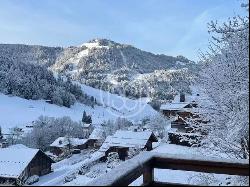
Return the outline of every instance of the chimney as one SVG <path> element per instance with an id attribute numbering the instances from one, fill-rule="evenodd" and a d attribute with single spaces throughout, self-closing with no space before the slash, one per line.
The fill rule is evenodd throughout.
<path id="1" fill-rule="evenodd" d="M 184 93 L 180 93 L 180 102 L 185 102 L 185 94 Z"/>

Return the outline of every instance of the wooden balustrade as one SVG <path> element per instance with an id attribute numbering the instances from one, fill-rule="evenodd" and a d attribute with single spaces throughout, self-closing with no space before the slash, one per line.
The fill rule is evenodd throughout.
<path id="1" fill-rule="evenodd" d="M 173 185 L 187 185 L 185 184 L 181 184 L 165 183 L 154 180 L 154 168 L 176 170 L 191 171 L 208 173 L 221 174 L 235 175 L 244 176 L 249 176 L 249 160 L 231 160 L 227 159 L 207 158 L 202 158 L 191 156 L 163 154 L 156 153 L 150 152 L 145 152 L 123 163 L 119 166 L 108 173 L 101 176 L 88 184 L 92 186 L 127 186 L 130 184 L 142 175 L 143 175 L 143 186 L 154 185 L 160 186 Z"/>

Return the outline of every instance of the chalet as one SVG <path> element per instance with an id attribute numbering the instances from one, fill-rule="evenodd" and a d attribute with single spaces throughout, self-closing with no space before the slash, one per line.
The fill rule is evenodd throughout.
<path id="1" fill-rule="evenodd" d="M 84 133 L 86 136 L 89 136 L 94 129 L 94 127 L 92 123 L 84 123 L 82 124 Z"/>
<path id="2" fill-rule="evenodd" d="M 191 117 L 193 116 L 192 109 L 193 107 L 191 103 L 185 102 L 187 103 L 181 102 L 177 103 L 168 103 L 161 106 L 160 109 L 162 114 L 170 118 L 170 117 L 175 116 L 179 116 L 185 119 L 186 118 Z"/>
<path id="3" fill-rule="evenodd" d="M 71 138 L 65 137 L 58 137 L 50 146 L 50 152 L 54 154 L 55 155 L 59 156 L 60 155 L 66 151 L 70 149 L 77 149 L 81 150 L 86 149 L 89 147 L 88 143 L 88 139 Z"/>
<path id="4" fill-rule="evenodd" d="M 1 132 L 1 127 L 0 130 L 0 148 L 4 148 L 8 146 L 8 144 L 7 139 L 4 138 Z"/>
<path id="5" fill-rule="evenodd" d="M 88 140 L 86 139 L 73 138 L 63 137 L 59 137 L 51 144 L 50 145 L 50 152 L 58 156 L 70 149 L 81 149 L 79 150 L 87 149 L 88 147 Z"/>
<path id="6" fill-rule="evenodd" d="M 200 146 L 201 140 L 203 136 L 199 133 L 187 133 L 173 130 L 168 132 L 169 140 L 170 143 L 173 144 L 185 146 L 191 147 L 192 146 Z"/>
<path id="7" fill-rule="evenodd" d="M 94 148 L 101 147 L 101 145 L 103 142 L 103 134 L 104 132 L 102 128 L 95 128 L 90 135 L 88 139 L 89 141 L 89 145 Z"/>
<path id="8" fill-rule="evenodd" d="M 51 164 L 55 162 L 54 161 L 44 153 L 38 149 L 31 149 L 26 147 L 24 148 L 14 148 L 10 147 L 8 148 L 4 148 L 0 149 L 0 184 L 2 183 L 6 183 L 16 185 L 21 185 L 30 177 L 34 175 L 36 175 L 40 176 L 45 175 L 51 172 Z"/>
<path id="9" fill-rule="evenodd" d="M 128 152 L 130 148 L 142 149 L 140 150 L 146 149 L 147 151 L 151 151 L 152 149 L 152 143 L 158 141 L 156 137 L 152 132 L 148 131 L 135 132 L 133 131 L 118 131 L 112 136 L 108 136 L 101 147 L 99 151 L 105 153 L 105 158 L 111 152 L 116 152 L 118 153 L 121 160 L 126 160 L 124 159 L 128 156 Z"/>
<path id="10" fill-rule="evenodd" d="M 182 132 L 186 132 L 187 130 L 187 126 L 188 126 L 186 121 L 182 118 L 178 116 L 172 121 L 171 122 L 171 128 L 174 129 L 178 129 L 178 131 Z"/>
<path id="11" fill-rule="evenodd" d="M 83 126 L 84 129 L 87 130 L 93 130 L 93 124 L 91 123 L 84 123 Z"/>
<path id="12" fill-rule="evenodd" d="M 6 139 L 2 138 L 0 138 L 0 148 L 6 148 L 8 145 L 8 143 Z"/>
<path id="13" fill-rule="evenodd" d="M 198 107 L 198 103 L 196 101 L 199 94 L 197 95 L 188 95 L 186 98 L 186 96 L 183 92 L 175 97 L 173 102 L 161 105 L 160 109 L 162 113 L 163 114 L 169 118 L 173 116 L 179 116 L 184 119 L 191 117 L 193 118 L 196 117 L 194 113 L 193 114 L 193 109 Z"/>

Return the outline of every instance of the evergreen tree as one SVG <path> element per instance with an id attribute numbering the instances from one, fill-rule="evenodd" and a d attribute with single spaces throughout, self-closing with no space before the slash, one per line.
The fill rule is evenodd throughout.
<path id="1" fill-rule="evenodd" d="M 85 111 L 83 112 L 82 121 L 84 123 L 91 124 L 92 123 L 92 119 L 91 115 L 87 115 Z"/>
<path id="2" fill-rule="evenodd" d="M 31 99 L 34 100 L 39 99 L 50 100 L 54 104 L 61 106 L 69 107 L 77 101 L 88 105 L 93 107 L 95 103 L 94 102 L 94 98 L 84 94 L 79 85 L 75 84 L 68 78 L 65 82 L 62 77 L 55 78 L 52 72 L 45 67 L 34 64 L 28 64 L 20 62 L 16 63 L 9 59 L 0 56 L 0 92 L 13 95 L 27 99 Z"/>
<path id="3" fill-rule="evenodd" d="M 86 122 L 87 116 L 86 112 L 84 110 L 82 118 L 82 122 L 85 123 Z"/>
<path id="4" fill-rule="evenodd" d="M 4 138 L 3 137 L 2 133 L 2 129 L 0 125 L 0 139 Z"/>

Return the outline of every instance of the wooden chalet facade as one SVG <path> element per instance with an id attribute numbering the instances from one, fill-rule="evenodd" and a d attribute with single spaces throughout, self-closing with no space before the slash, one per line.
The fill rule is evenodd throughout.
<path id="1" fill-rule="evenodd" d="M 90 146 L 93 148 L 99 148 L 101 147 L 104 140 L 103 139 L 103 129 L 99 128 L 95 128 L 90 135 L 88 139 L 89 141 Z"/>
<path id="2" fill-rule="evenodd" d="M 187 100 L 186 101 L 185 95 L 181 94 L 180 96 L 180 100 L 175 99 L 175 102 L 164 104 L 160 107 L 161 113 L 169 119 L 171 120 L 171 132 L 168 132 L 168 135 L 170 143 L 179 145 L 188 146 L 192 146 L 194 145 L 199 146 L 201 138 L 203 137 L 199 131 L 198 133 L 195 129 L 194 130 L 190 124 L 190 119 L 194 123 L 202 123 L 203 120 L 200 119 L 200 117 L 197 112 L 196 108 L 198 107 L 198 102 L 197 104 L 196 100 L 199 95 L 199 94 L 195 96 L 189 96 L 191 97 Z"/>
<path id="3" fill-rule="evenodd" d="M 201 142 L 201 140 L 203 137 L 203 136 L 197 133 L 188 133 L 177 131 L 179 132 L 168 132 L 169 140 L 170 143 L 173 144 L 179 145 L 186 146 L 190 147 L 193 146 L 199 147 Z"/>
<path id="4" fill-rule="evenodd" d="M 105 155 L 104 160 L 105 160 L 110 152 L 116 152 L 118 153 L 121 160 L 125 160 L 127 158 L 129 149 L 137 149 L 151 151 L 153 148 L 152 143 L 158 141 L 156 137 L 152 132 L 148 131 L 142 131 L 138 132 L 132 131 L 118 131 L 112 136 L 108 136 L 101 147 L 99 151 L 104 153 Z"/>
<path id="5" fill-rule="evenodd" d="M 175 116 L 179 116 L 183 118 L 185 118 L 192 117 L 193 115 L 190 109 L 192 109 L 192 104 L 188 103 L 170 103 L 162 105 L 160 109 L 162 114 L 165 116 L 169 118 Z"/>
<path id="6" fill-rule="evenodd" d="M 184 119 L 191 118 L 189 117 L 195 118 L 199 117 L 195 114 L 194 114 L 192 109 L 198 107 L 198 103 L 196 103 L 196 100 L 199 95 L 198 93 L 196 96 L 191 96 L 191 98 L 187 99 L 184 93 L 182 93 L 174 99 L 174 102 L 170 103 L 163 104 L 160 108 L 162 114 L 169 118 L 174 116 L 178 116 Z"/>
<path id="7" fill-rule="evenodd" d="M 53 171 L 51 169 L 51 164 L 55 162 L 54 161 L 44 153 L 40 150 L 36 149 L 24 148 L 2 148 L 4 149 L 0 149 L 0 184 L 3 183 L 11 184 L 16 185 L 21 185 L 30 177 L 35 175 L 40 176 L 45 175 Z"/>
<path id="8" fill-rule="evenodd" d="M 53 154 L 58 156 L 62 154 L 68 150 L 73 150 L 71 151 L 75 150 L 73 149 L 82 150 L 90 148 L 94 148 L 95 144 L 97 140 L 91 139 L 82 139 L 76 138 L 58 137 L 50 146 L 50 152 Z"/>
<path id="9" fill-rule="evenodd" d="M 94 130 L 94 125 L 91 123 L 84 123 L 82 124 L 83 126 L 83 132 L 85 136 L 90 136 L 92 131 Z"/>
<path id="10" fill-rule="evenodd" d="M 188 126 L 186 122 L 186 121 L 179 117 L 177 117 L 177 119 L 173 121 L 171 121 L 171 128 L 173 129 L 177 129 L 181 132 L 186 132 L 187 129 L 186 129 Z"/>
<path id="11" fill-rule="evenodd" d="M 5 148 L 9 145 L 8 144 L 7 140 L 2 137 L 0 137 L 0 148 Z"/>
<path id="12" fill-rule="evenodd" d="M 118 153 L 119 157 L 119 159 L 125 161 L 125 160 L 128 156 L 128 153 L 129 149 L 130 148 L 126 147 L 113 146 L 111 147 L 105 152 L 105 156 L 104 160 L 108 157 L 109 153 L 114 152 Z"/>

